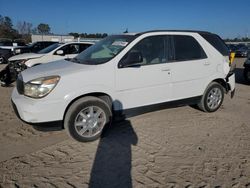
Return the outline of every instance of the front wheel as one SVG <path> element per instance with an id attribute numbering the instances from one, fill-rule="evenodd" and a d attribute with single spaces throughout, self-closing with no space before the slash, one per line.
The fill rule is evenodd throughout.
<path id="1" fill-rule="evenodd" d="M 79 99 L 72 104 L 69 108 L 65 116 L 64 122 L 64 126 L 70 136 L 79 141 L 82 142 L 92 141 L 98 139 L 102 133 L 104 127 L 110 124 L 111 124 L 111 110 L 108 104 L 102 100 L 96 97 L 86 97 Z"/>
<path id="2" fill-rule="evenodd" d="M 0 57 L 0 64 L 4 64 L 5 62 L 5 58 L 1 56 Z"/>
<path id="3" fill-rule="evenodd" d="M 249 68 L 245 68 L 244 71 L 244 77 L 247 82 L 250 83 L 250 69 Z"/>
<path id="4" fill-rule="evenodd" d="M 204 94 L 203 95 L 201 100 L 199 104 L 198 105 L 199 109 L 200 109 L 205 112 L 214 112 L 218 110 L 223 102 L 224 98 L 224 90 L 222 86 L 218 83 L 214 82 L 212 82 L 207 88 Z"/>

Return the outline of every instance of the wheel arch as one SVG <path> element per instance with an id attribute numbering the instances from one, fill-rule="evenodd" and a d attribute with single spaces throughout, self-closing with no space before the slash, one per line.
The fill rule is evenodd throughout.
<path id="1" fill-rule="evenodd" d="M 107 103 L 110 107 L 110 108 L 112 112 L 112 101 L 113 101 L 111 96 L 109 94 L 101 92 L 91 92 L 93 93 L 89 93 L 82 95 L 81 95 L 73 99 L 67 106 L 64 112 L 63 118 L 63 122 L 64 122 L 65 116 L 70 106 L 76 101 L 81 98 L 89 96 L 96 97 L 101 99 Z M 64 125 L 64 123 L 61 124 Z M 63 127 L 64 129 L 64 126 Z"/>
<path id="2" fill-rule="evenodd" d="M 211 82 L 209 84 L 213 82 L 215 82 L 219 84 L 224 88 L 224 92 L 227 93 L 229 93 L 227 92 L 231 89 L 229 84 L 227 83 L 225 79 L 219 78 L 217 79 L 215 79 Z"/>

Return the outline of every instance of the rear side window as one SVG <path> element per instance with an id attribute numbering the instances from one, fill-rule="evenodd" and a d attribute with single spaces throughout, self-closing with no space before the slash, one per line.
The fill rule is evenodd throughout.
<path id="1" fill-rule="evenodd" d="M 227 46 L 224 42 L 219 36 L 212 34 L 201 34 L 202 37 L 206 40 L 224 56 L 228 56 L 229 54 L 229 50 Z"/>
<path id="2" fill-rule="evenodd" d="M 181 61 L 196 60 L 203 59 L 207 58 L 207 57 L 204 51 L 200 45 L 192 36 L 178 35 L 173 35 L 172 37 L 172 41 L 174 49 L 172 53 L 174 53 L 172 57 L 174 61 Z"/>

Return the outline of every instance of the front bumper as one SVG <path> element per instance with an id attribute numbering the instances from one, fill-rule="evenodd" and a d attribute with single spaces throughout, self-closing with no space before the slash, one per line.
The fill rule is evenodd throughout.
<path id="1" fill-rule="evenodd" d="M 10 71 L 15 77 L 16 80 L 18 74 L 24 70 L 28 68 L 27 67 L 24 63 L 23 64 L 21 60 L 17 60 L 19 61 L 12 61 L 8 62 Z"/>
<path id="2" fill-rule="evenodd" d="M 12 102 L 13 108 L 17 116 L 23 121 L 27 123 L 34 124 L 50 122 L 61 121 L 63 120 L 64 113 L 65 107 L 66 106 L 62 100 L 57 100 L 49 101 L 51 100 L 32 99 L 27 97 L 23 95 L 18 94 L 16 87 L 13 91 L 12 96 Z"/>

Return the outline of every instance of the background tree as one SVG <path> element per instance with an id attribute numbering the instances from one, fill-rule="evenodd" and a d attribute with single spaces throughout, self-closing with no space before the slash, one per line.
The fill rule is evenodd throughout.
<path id="1" fill-rule="evenodd" d="M 72 32 L 68 34 L 75 37 L 73 38 L 78 38 L 79 36 L 79 34 L 75 32 Z"/>
<path id="2" fill-rule="evenodd" d="M 68 34 L 71 35 L 75 37 L 76 38 L 80 37 L 81 38 L 104 38 L 108 36 L 108 34 L 106 33 L 97 33 L 93 34 L 89 33 L 91 34 L 83 33 L 79 33 L 81 34 L 72 32 Z"/>
<path id="3" fill-rule="evenodd" d="M 37 26 L 37 30 L 39 34 L 49 34 L 50 32 L 50 26 L 47 24 L 41 23 Z"/>
<path id="4" fill-rule="evenodd" d="M 22 37 L 27 43 L 30 42 L 31 42 L 31 36 L 32 28 L 32 24 L 28 22 L 23 21 L 19 21 L 16 26 L 17 29 L 19 33 Z"/>
<path id="5" fill-rule="evenodd" d="M 17 31 L 17 30 L 14 29 L 13 26 L 11 18 L 10 18 L 7 16 L 1 16 L 0 14 L 0 38 L 4 38 L 13 39 L 11 40 L 15 39 L 20 38 L 20 36 Z"/>
<path id="6" fill-rule="evenodd" d="M 2 24 L 6 27 L 10 29 L 13 27 L 12 21 L 10 17 L 7 16 L 3 17 L 0 15 L 0 20 L 1 24 Z"/>
<path id="7" fill-rule="evenodd" d="M 16 26 L 17 30 L 18 30 L 19 34 L 23 35 L 27 34 L 31 34 L 32 28 L 32 24 L 28 22 L 23 21 L 19 21 Z"/>

